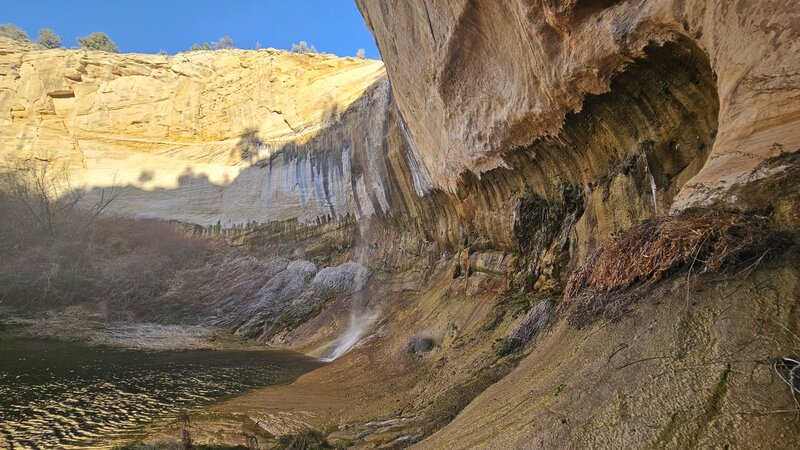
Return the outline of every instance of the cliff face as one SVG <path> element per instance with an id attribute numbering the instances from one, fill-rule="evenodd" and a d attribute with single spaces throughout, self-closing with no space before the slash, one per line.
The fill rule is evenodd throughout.
<path id="1" fill-rule="evenodd" d="M 88 190 L 116 185 L 125 188 L 115 211 L 128 215 L 180 220 L 205 225 L 219 223 L 226 225 L 294 219 L 314 223 L 319 216 L 355 213 L 349 170 L 340 170 L 349 163 L 340 146 L 323 161 L 303 154 L 289 159 L 277 155 L 288 143 L 303 142 L 334 122 L 369 91 L 387 97 L 382 62 L 324 55 L 297 55 L 275 50 L 247 51 L 197 51 L 174 56 L 115 54 L 69 50 L 43 50 L 0 37 L 0 155 L 50 157 L 68 163 L 76 181 Z M 330 181 L 324 187 L 320 175 L 331 169 Z M 272 162 L 268 169 L 253 164 L 268 159 Z M 351 181 L 364 189 L 365 179 Z"/>
<path id="2" fill-rule="evenodd" d="M 729 3 L 711 0 L 567 1 L 525 0 L 487 2 L 471 0 L 387 2 L 356 0 L 375 36 L 397 95 L 398 105 L 436 186 L 455 191 L 459 176 L 466 171 L 479 173 L 507 165 L 505 153 L 542 137 L 556 135 L 563 129 L 565 113 L 581 110 L 585 95 L 608 92 L 613 76 L 642 54 L 646 45 L 686 39 L 709 57 L 720 105 L 717 138 L 707 163 L 680 193 L 677 207 L 704 201 L 736 184 L 746 181 L 755 167 L 766 158 L 800 148 L 800 135 L 796 132 L 800 120 L 798 64 L 800 60 L 798 12 L 784 1 Z"/>
<path id="3" fill-rule="evenodd" d="M 642 219 L 670 209 L 682 186 L 702 168 L 719 132 L 717 120 L 720 113 L 711 61 L 691 39 L 678 37 L 666 44 L 652 43 L 627 60 L 627 69 L 607 85 L 612 92 L 582 100 L 579 112 L 560 117 L 561 127 L 555 135 L 538 137 L 530 127 L 529 141 L 496 152 L 499 163 L 484 167 L 479 175 L 467 170 L 470 159 L 458 155 L 443 137 L 435 153 L 417 131 L 421 126 L 444 131 L 434 119 L 466 110 L 449 104 L 425 109 L 428 119 L 404 112 L 404 106 L 430 85 L 424 83 L 412 93 L 402 80 L 387 80 L 379 62 L 263 51 L 193 52 L 170 57 L 23 48 L 5 40 L 3 105 L 7 105 L 1 152 L 18 156 L 51 152 L 70 161 L 77 177 L 92 194 L 114 182 L 124 190 L 114 209 L 125 215 L 180 220 L 205 226 L 220 224 L 223 228 L 252 223 L 296 222 L 305 226 L 378 216 L 377 226 L 361 225 L 363 239 L 374 244 L 368 256 L 381 265 L 395 258 L 393 235 L 412 242 L 419 239 L 456 252 L 465 245 L 507 251 L 516 249 L 513 230 L 518 199 L 527 191 L 551 199 L 567 184 L 587 198 L 586 212 L 574 226 L 581 254 L 593 243 Z M 487 134 L 496 125 L 472 120 L 468 133 L 447 132 L 452 136 L 467 139 L 469 133 Z M 403 66 L 399 72 L 426 67 L 416 62 L 405 64 L 384 48 L 389 63 Z M 484 98 L 488 90 L 478 88 L 470 98 Z M 484 105 L 495 114 L 509 109 Z M 476 72 L 467 66 L 459 74 Z M 446 83 L 457 92 L 459 83 Z M 572 87 L 553 73 L 552 78 Z"/>
<path id="4" fill-rule="evenodd" d="M 638 447 L 754 446 L 778 447 L 798 431 L 775 411 L 793 410 L 793 393 L 776 383 L 754 381 L 772 379 L 784 356 L 796 350 L 797 264 L 791 254 L 764 264 L 773 246 L 724 275 L 698 275 L 695 267 L 675 268 L 665 282 L 613 293 L 600 302 L 563 296 L 565 277 L 608 239 L 627 235 L 634 226 L 693 204 L 719 202 L 767 214 L 777 230 L 798 236 L 797 81 L 796 18 L 785 3 L 730 6 L 721 2 L 541 2 L 419 1 L 357 1 L 385 58 L 392 93 L 377 154 L 388 209 L 359 225 L 360 252 L 378 273 L 360 302 L 380 317 L 363 343 L 341 359 L 285 388 L 267 389 L 219 407 L 224 412 L 243 411 L 274 435 L 300 428 L 336 429 L 328 438 L 365 448 L 417 444 L 419 448 Z M 302 347 L 333 328 L 343 332 L 345 310 L 333 308 L 285 335 L 283 343 Z M 527 327 L 543 333 L 519 353 L 502 346 Z M 682 240 L 696 231 L 688 228 L 667 241 L 683 252 Z M 417 352 L 415 343 L 426 337 L 435 344 L 432 350 Z M 333 127 L 318 138 L 340 141 Z M 781 325 L 761 327 L 761 320 Z"/>
<path id="5" fill-rule="evenodd" d="M 4 154 L 26 155 L 58 147 L 90 190 L 118 182 L 124 193 L 115 206 L 123 214 L 181 220 L 201 225 L 254 225 L 237 236 L 268 254 L 307 258 L 323 265 L 355 259 L 374 270 L 364 290 L 313 305 L 304 323 L 280 319 L 265 340 L 318 354 L 349 334 L 360 310 L 365 339 L 344 357 L 288 386 L 270 388 L 219 406 L 224 413 L 243 414 L 273 436 L 305 428 L 333 429 L 330 440 L 366 446 L 488 447 L 628 446 L 780 445 L 783 436 L 797 436 L 796 424 L 772 412 L 793 408 L 793 394 L 780 383 L 752 382 L 773 378 L 779 360 L 797 353 L 797 259 L 777 246 L 763 249 L 727 275 L 697 275 L 704 261 L 682 245 L 696 230 L 684 228 L 656 258 L 676 249 L 695 258 L 690 267 L 669 267 L 664 281 L 614 293 L 596 302 L 564 296 L 566 278 L 609 240 L 693 204 L 742 208 L 796 240 L 800 197 L 798 186 L 800 135 L 798 13 L 787 2 L 470 0 L 404 1 L 356 0 L 385 58 L 387 75 L 379 62 L 263 51 L 196 52 L 169 57 L 35 50 L 0 41 L 0 148 Z M 293 294 L 235 307 L 230 317 L 261 322 L 277 302 L 296 302 Z M 527 325 L 534 337 L 527 348 L 510 345 Z M 750 431 L 764 429 L 768 440 Z"/>

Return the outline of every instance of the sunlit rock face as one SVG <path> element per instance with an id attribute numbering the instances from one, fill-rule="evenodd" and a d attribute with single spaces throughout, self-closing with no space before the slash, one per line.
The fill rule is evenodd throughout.
<path id="1" fill-rule="evenodd" d="M 369 2 L 357 2 L 388 64 L 386 73 L 381 62 L 320 55 L 295 55 L 273 50 L 199 51 L 172 56 L 111 54 L 68 50 L 44 50 L 0 40 L 0 154 L 29 155 L 51 151 L 70 161 L 76 177 L 93 194 L 112 183 L 123 187 L 115 212 L 225 227 L 274 222 L 308 225 L 358 221 L 362 235 L 373 244 L 375 262 L 399 260 L 395 250 L 415 251 L 423 240 L 455 250 L 466 245 L 511 251 L 518 247 L 513 231 L 518 198 L 529 191 L 552 200 L 567 183 L 585 200 L 585 212 L 575 223 L 579 250 L 644 219 L 700 201 L 712 201 L 729 186 L 748 179 L 764 158 L 800 148 L 798 80 L 791 70 L 800 62 L 792 10 L 758 4 L 734 8 L 712 2 L 639 1 L 504 2 L 448 1 Z"/>
<path id="2" fill-rule="evenodd" d="M 582 241 L 599 240 L 659 211 L 667 210 L 679 188 L 701 168 L 714 141 L 718 111 L 715 85 L 707 57 L 688 40 L 668 45 L 651 45 L 612 82 L 612 92 L 585 100 L 580 113 L 568 115 L 560 132 L 504 153 L 502 165 L 476 176 L 467 171 L 458 177 L 453 191 L 439 188 L 444 177 L 456 174 L 426 162 L 428 155 L 412 136 L 410 121 L 399 112 L 400 98 L 379 63 L 280 53 L 235 51 L 201 52 L 171 57 L 139 55 L 135 58 L 171 61 L 180 58 L 206 58 L 209 66 L 231 58 L 275 59 L 275 65 L 307 63 L 312 66 L 291 73 L 302 74 L 304 82 L 280 89 L 264 78 L 223 83 L 218 78 L 248 72 L 239 62 L 227 72 L 210 72 L 193 82 L 201 86 L 218 86 L 201 92 L 198 99 L 218 97 L 219 104 L 230 101 L 215 89 L 233 93 L 259 82 L 286 95 L 279 101 L 295 105 L 302 98 L 309 125 L 290 134 L 273 122 L 257 125 L 263 117 L 254 112 L 247 117 L 254 123 L 233 128 L 228 118 L 212 108 L 207 111 L 223 118 L 212 123 L 232 129 L 220 138 L 205 133 L 183 141 L 150 136 L 121 124 L 102 132 L 102 120 L 75 132 L 75 142 L 63 127 L 64 120 L 54 112 L 47 121 L 18 117 L 4 133 L 23 129 L 3 144 L 4 154 L 29 155 L 62 145 L 77 145 L 60 154 L 73 158 L 74 173 L 93 194 L 115 182 L 123 192 L 112 208 L 124 215 L 178 220 L 205 226 L 220 224 L 221 228 L 276 222 L 313 226 L 337 221 L 358 222 L 373 264 L 402 265 L 402 254 L 419 252 L 422 242 L 439 244 L 442 249 L 456 250 L 466 245 L 513 251 L 517 245 L 512 231 L 518 197 L 529 190 L 548 198 L 558 197 L 559 184 L 568 183 L 590 198 L 587 215 L 576 225 Z M 320 100 L 312 94 L 322 87 L 342 89 L 340 105 Z M 50 61 L 25 76 L 24 85 L 45 86 L 40 80 L 54 63 Z M 16 51 L 4 57 L 25 60 L 51 51 Z M 125 66 L 133 56 L 89 53 L 85 57 L 110 58 Z M 62 58 L 78 58 L 81 52 L 57 50 L 51 53 Z M 320 79 L 354 77 L 339 85 L 320 84 Z M 153 78 L 138 76 L 143 96 Z M 104 105 L 108 110 L 127 109 L 122 100 Z M 277 109 L 273 100 L 261 98 L 269 110 Z M 53 103 L 43 87 L 37 92 Z M 77 101 L 78 95 L 60 100 Z M 232 109 L 241 107 L 230 100 Z"/>
<path id="3" fill-rule="evenodd" d="M 233 172 L 218 181 L 195 167 L 176 174 L 177 183 L 175 187 L 144 189 L 137 186 L 126 186 L 115 206 L 116 210 L 139 216 L 174 219 L 201 225 L 220 225 L 224 228 L 257 223 L 292 221 L 305 225 L 316 225 L 346 218 L 357 219 L 388 211 L 387 180 L 381 164 L 383 156 L 383 134 L 391 97 L 388 81 L 384 76 L 368 87 L 362 96 L 325 123 L 323 128 L 300 138 L 286 141 L 263 141 L 254 133 L 229 144 L 229 151 L 246 157 L 223 167 Z"/>
<path id="4" fill-rule="evenodd" d="M 479 173 L 504 165 L 503 154 L 543 136 L 558 134 L 567 112 L 580 110 L 585 95 L 609 91 L 611 77 L 640 55 L 648 44 L 688 38 L 708 55 L 716 78 L 720 106 L 718 136 L 708 161 L 677 197 L 678 208 L 713 196 L 733 184 L 746 181 L 760 162 L 781 152 L 800 149 L 800 79 L 796 70 L 800 62 L 800 46 L 797 5 L 789 1 L 732 2 L 713 0 L 562 1 L 540 0 L 481 1 L 471 0 L 447 0 L 435 2 L 416 0 L 391 2 L 355 0 L 375 36 L 395 92 L 399 108 L 436 186 L 455 191 L 459 177 L 465 170 Z"/>
<path id="5" fill-rule="evenodd" d="M 325 55 L 298 55 L 276 50 L 245 51 L 241 50 L 199 51 L 167 56 L 42 49 L 0 38 L 0 155 L 48 157 L 68 163 L 77 184 L 90 190 L 118 184 L 124 191 L 114 208 L 125 215 L 183 220 L 191 223 L 232 225 L 290 219 L 313 223 L 321 216 L 357 215 L 352 187 L 365 192 L 373 181 L 364 177 L 351 178 L 350 142 L 326 142 L 325 155 L 293 152 L 288 157 L 283 150 L 312 140 L 320 131 L 340 121 L 343 112 L 357 108 L 384 108 L 389 93 L 382 62 Z M 369 110 L 379 120 L 384 114 Z"/>

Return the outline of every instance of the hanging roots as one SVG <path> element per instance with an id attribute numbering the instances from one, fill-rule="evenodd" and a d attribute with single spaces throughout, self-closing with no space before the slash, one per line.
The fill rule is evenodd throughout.
<path id="1" fill-rule="evenodd" d="M 797 411 L 800 411 L 800 362 L 796 359 L 785 357 L 776 360 L 773 365 L 775 371 L 782 380 L 788 386 Z"/>
<path id="2" fill-rule="evenodd" d="M 676 215 L 652 219 L 632 228 L 619 237 L 598 248 L 569 278 L 564 294 L 566 300 L 576 298 L 579 293 L 588 290 L 591 295 L 602 295 L 640 284 L 654 283 L 682 270 L 697 272 L 719 272 L 727 266 L 752 260 L 756 261 L 779 243 L 770 229 L 770 220 L 766 216 L 729 209 L 708 208 L 688 210 Z"/>

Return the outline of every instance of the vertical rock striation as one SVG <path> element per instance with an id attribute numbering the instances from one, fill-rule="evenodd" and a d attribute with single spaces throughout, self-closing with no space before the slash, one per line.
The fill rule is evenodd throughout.
<path id="1" fill-rule="evenodd" d="M 554 136 L 562 130 L 566 113 L 580 111 L 585 96 L 609 91 L 614 74 L 624 70 L 649 44 L 688 39 L 707 55 L 715 75 L 720 102 L 718 135 L 707 163 L 679 194 L 675 207 L 709 200 L 734 184 L 745 182 L 761 161 L 782 152 L 800 149 L 800 101 L 798 13 L 790 1 L 728 2 L 709 0 L 570 1 L 520 0 L 497 2 L 469 0 L 386 2 L 370 0 L 356 0 L 376 38 L 397 96 L 398 106 L 436 186 L 455 192 L 460 174 L 467 171 L 479 174 L 504 165 L 502 155 L 545 136 Z"/>
<path id="2" fill-rule="evenodd" d="M 68 164 L 78 185 L 90 190 L 116 184 L 126 189 L 115 207 L 119 214 L 179 220 L 197 224 L 231 226 L 255 222 L 292 219 L 313 224 L 336 208 L 334 216 L 354 213 L 349 174 L 341 171 L 348 164 L 345 144 L 339 145 L 323 158 L 301 155 L 289 159 L 278 154 L 289 144 L 305 142 L 340 119 L 342 112 L 363 101 L 367 90 L 385 98 L 386 87 L 377 87 L 385 75 L 382 62 L 325 55 L 298 55 L 276 50 L 231 50 L 187 52 L 173 56 L 122 54 L 60 49 L 45 50 L 0 37 L 0 155 L 18 157 L 48 157 Z M 267 159 L 272 163 L 269 168 L 255 165 Z"/>

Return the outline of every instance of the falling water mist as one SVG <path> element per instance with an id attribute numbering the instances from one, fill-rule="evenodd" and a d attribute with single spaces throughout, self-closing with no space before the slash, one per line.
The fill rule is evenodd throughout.
<path id="1" fill-rule="evenodd" d="M 349 312 L 349 319 L 347 328 L 344 333 L 331 343 L 332 349 L 321 359 L 328 362 L 332 361 L 345 354 L 357 345 L 367 334 L 372 326 L 379 318 L 379 312 L 371 311 L 367 307 L 370 302 L 371 295 L 369 289 L 364 289 L 368 276 L 365 268 L 365 274 L 362 280 L 356 280 L 359 289 L 350 297 L 348 306 Z M 355 259 L 357 263 L 363 267 L 366 260 L 366 245 L 356 245 L 359 250 Z M 364 241 L 364 233 L 369 229 L 369 220 L 365 222 L 360 229 L 359 244 Z"/>
<path id="2" fill-rule="evenodd" d="M 350 307 L 349 323 L 346 331 L 334 342 L 334 346 L 330 353 L 322 359 L 325 361 L 332 361 L 343 355 L 353 348 L 367 333 L 370 327 L 378 319 L 378 314 L 366 312 L 362 301 L 363 295 L 357 294 L 351 298 Z"/>

